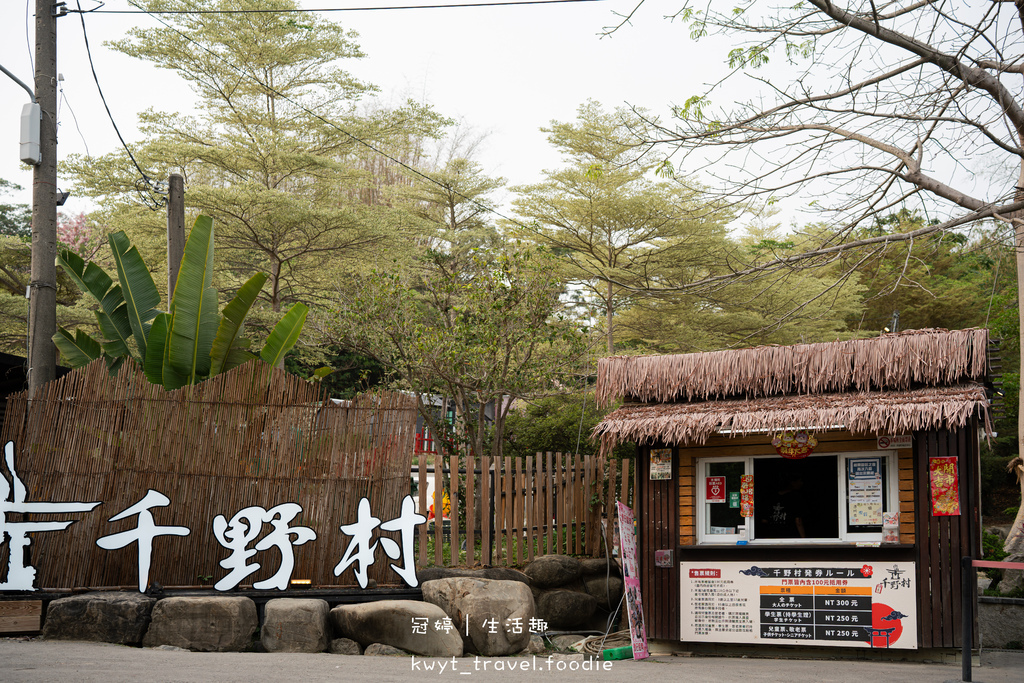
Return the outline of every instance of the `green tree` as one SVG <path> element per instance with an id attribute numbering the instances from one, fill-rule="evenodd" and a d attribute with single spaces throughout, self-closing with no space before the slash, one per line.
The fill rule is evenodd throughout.
<path id="1" fill-rule="evenodd" d="M 361 280 L 355 294 L 340 303 L 332 326 L 337 340 L 386 367 L 403 387 L 417 393 L 421 413 L 436 435 L 451 434 L 431 408 L 433 394 L 442 396 L 453 402 L 458 419 L 453 449 L 481 455 L 489 438 L 491 455 L 501 455 L 506 421 L 512 399 L 551 388 L 557 380 L 571 371 L 583 349 L 582 337 L 560 315 L 562 285 L 553 274 L 550 257 L 535 249 L 519 249 L 509 245 L 499 251 L 449 252 L 427 249 L 415 272 L 375 272 Z M 488 425 L 487 408 L 493 407 L 493 419 Z"/>
<path id="2" fill-rule="evenodd" d="M 594 454 L 599 451 L 600 444 L 589 437 L 595 427 L 615 407 L 598 408 L 592 391 L 548 395 L 519 402 L 509 413 L 507 420 L 504 454 L 516 457 L 524 457 L 540 452 L 550 452 Z M 613 453 L 618 458 L 634 456 L 637 447 L 631 441 L 616 446 Z"/>
<path id="3" fill-rule="evenodd" d="M 561 259 L 560 274 L 588 301 L 594 302 L 593 316 L 603 321 L 607 354 L 615 353 L 615 313 L 629 307 L 641 291 L 664 278 L 686 281 L 704 278 L 715 272 L 725 246 L 727 213 L 714 211 L 693 191 L 676 182 L 650 180 L 657 165 L 643 156 L 629 130 L 641 122 L 638 115 L 621 109 L 609 114 L 593 101 L 580 106 L 576 122 L 554 122 L 545 131 L 551 144 L 561 151 L 566 165 L 559 170 L 545 171 L 545 182 L 516 189 L 515 209 L 532 227 L 520 233 L 550 248 Z"/>
<path id="4" fill-rule="evenodd" d="M 27 204 L 13 204 L 5 202 L 0 202 L 0 235 L 11 236 L 26 239 L 31 239 L 31 210 Z M 5 179 L 0 178 L 0 196 L 6 195 L 12 192 L 22 191 L 22 187 Z"/>
<path id="5" fill-rule="evenodd" d="M 274 314 L 293 303 L 326 300 L 352 271 L 358 271 L 381 250 L 400 243 L 389 206 L 364 204 L 364 196 L 377 182 L 364 162 L 369 152 L 360 139 L 386 151 L 408 150 L 410 141 L 436 135 L 445 122 L 427 107 L 411 104 L 400 109 L 360 112 L 359 101 L 376 90 L 337 65 L 363 56 L 354 33 L 313 13 L 247 12 L 243 10 L 295 9 L 293 0 L 144 0 L 140 5 L 149 10 L 182 10 L 182 14 L 160 15 L 169 26 L 130 29 L 126 38 L 112 43 L 113 48 L 175 72 L 191 85 L 199 98 L 196 115 L 149 111 L 140 116 L 145 138 L 135 155 L 157 178 L 177 170 L 185 175 L 187 208 L 212 216 L 218 223 L 218 283 L 226 291 L 235 291 L 255 269 L 269 277 L 253 316 L 256 323 L 262 320 L 261 306 Z M 67 165 L 86 195 L 104 199 L 110 222 L 129 233 L 150 264 L 162 264 L 162 224 L 134 200 L 136 178 L 120 153 L 96 159 L 74 158 Z M 194 12 L 228 10 L 234 13 L 199 14 Z"/>

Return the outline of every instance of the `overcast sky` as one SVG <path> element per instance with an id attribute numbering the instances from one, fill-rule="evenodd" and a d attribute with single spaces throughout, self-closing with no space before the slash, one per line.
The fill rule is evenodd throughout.
<path id="1" fill-rule="evenodd" d="M 539 129 L 551 120 L 573 120 L 577 107 L 589 97 L 608 106 L 639 105 L 660 112 L 702 90 L 702 85 L 720 68 L 722 52 L 711 53 L 709 43 L 692 44 L 684 26 L 663 16 L 679 8 L 670 0 L 647 0 L 628 25 L 609 37 L 601 37 L 602 28 L 619 22 L 616 13 L 629 14 L 638 0 L 605 0 L 601 1 L 527 6 L 343 12 L 324 15 L 357 32 L 366 58 L 344 65 L 359 78 L 379 86 L 383 100 L 397 103 L 409 97 L 432 104 L 439 112 L 488 135 L 478 157 L 488 174 L 506 176 L 511 184 L 535 182 L 543 169 L 556 167 L 560 161 Z M 189 87 L 174 74 L 107 49 L 103 42 L 122 36 L 127 27 L 158 25 L 146 15 L 88 14 L 86 26 L 100 82 L 114 118 L 129 144 L 138 139 L 137 113 L 149 107 L 164 111 L 189 111 L 194 98 Z M 59 157 L 74 153 L 107 154 L 119 144 L 100 100 L 88 66 L 79 14 L 70 14 L 58 21 L 58 66 L 65 95 L 59 114 Z M 19 116 L 28 94 L 0 73 L 0 176 L 27 188 L 15 199 L 30 204 L 31 172 L 19 164 Z M 0 14 L 0 63 L 32 86 L 29 46 L 33 41 L 33 0 L 4 0 Z M 363 7 L 417 3 L 371 0 L 304 0 L 303 7 Z M 73 214 L 92 207 L 73 196 L 63 210 Z M 132 9 L 125 0 L 107 0 L 106 10 Z M 58 185 L 71 185 L 68 178 L 59 178 Z M 451 0 L 425 0 L 439 5 Z M 83 10 L 95 5 L 83 2 Z"/>

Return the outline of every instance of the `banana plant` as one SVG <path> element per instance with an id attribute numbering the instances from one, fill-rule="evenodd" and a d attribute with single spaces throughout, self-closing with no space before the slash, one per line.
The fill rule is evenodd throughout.
<path id="1" fill-rule="evenodd" d="M 285 355 L 296 343 L 308 313 L 306 305 L 296 303 L 275 326 L 258 356 L 250 350 L 251 341 L 241 335 L 244 321 L 267 279 L 263 272 L 253 275 L 218 315 L 217 310 L 218 292 L 212 285 L 214 246 L 213 220 L 207 216 L 199 216 L 186 244 L 179 274 L 167 313 L 157 309 L 160 299 L 156 286 L 138 251 L 121 231 L 109 237 L 120 284 L 115 284 L 101 267 L 69 251 L 61 251 L 57 261 L 83 292 L 92 296 L 99 304 L 96 315 L 102 338 L 98 341 L 80 329 L 72 333 L 61 327 L 53 339 L 68 364 L 79 368 L 97 358 L 105 358 L 112 374 L 128 357 L 141 364 L 149 380 L 170 390 L 207 379 L 257 357 L 279 367 Z"/>

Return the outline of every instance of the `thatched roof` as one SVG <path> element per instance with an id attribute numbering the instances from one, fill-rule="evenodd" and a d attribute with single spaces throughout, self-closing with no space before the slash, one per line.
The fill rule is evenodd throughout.
<path id="1" fill-rule="evenodd" d="M 702 443 L 715 433 L 726 432 L 733 435 L 798 428 L 821 430 L 840 427 L 862 434 L 900 434 L 920 430 L 963 427 L 976 414 L 981 416 L 985 430 L 990 431 L 985 388 L 977 381 L 987 377 L 987 330 L 971 329 L 958 331 L 930 330 L 910 331 L 868 339 L 678 355 L 606 358 L 599 361 L 597 391 L 599 403 L 625 397 L 628 404 L 608 415 L 594 430 L 604 453 L 621 442 L 685 444 Z"/>
<path id="2" fill-rule="evenodd" d="M 762 431 L 774 432 L 789 428 L 805 428 L 815 431 L 843 426 L 856 434 L 901 434 L 944 427 L 954 429 L 963 427 L 977 411 L 981 411 L 986 429 L 990 431 L 987 413 L 987 398 L 984 386 L 975 382 L 947 387 L 928 387 L 905 391 L 857 392 L 712 401 L 693 403 L 629 404 L 611 413 L 595 428 L 594 437 L 601 437 L 601 452 L 607 452 L 620 442 L 651 443 L 655 441 L 672 444 L 702 443 L 717 433 L 727 431 L 733 436 Z"/>
<path id="3" fill-rule="evenodd" d="M 779 395 L 878 390 L 907 390 L 917 386 L 946 386 L 967 380 L 979 380 L 987 374 L 987 329 L 973 329 L 953 331 L 931 329 L 904 332 L 866 339 L 786 346 L 767 346 L 745 349 L 674 355 L 601 358 L 598 366 L 597 401 L 604 406 L 619 398 L 646 403 L 758 397 Z"/>

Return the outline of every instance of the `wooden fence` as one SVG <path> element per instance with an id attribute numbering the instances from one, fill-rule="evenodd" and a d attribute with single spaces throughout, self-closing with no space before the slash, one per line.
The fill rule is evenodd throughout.
<path id="1" fill-rule="evenodd" d="M 150 581 L 167 586 L 214 584 L 227 573 L 221 562 L 231 554 L 213 534 L 212 523 L 217 514 L 229 519 L 251 505 L 269 509 L 284 503 L 298 503 L 302 510 L 295 518 L 267 523 L 250 548 L 280 523 L 314 530 L 317 539 L 291 547 L 294 554 L 293 578 L 310 579 L 315 586 L 355 585 L 354 566 L 337 578 L 332 574 L 351 541 L 338 526 L 355 523 L 359 499 L 369 497 L 372 515 L 384 521 L 399 517 L 401 500 L 408 492 L 416 417 L 415 401 L 400 394 L 367 394 L 344 407 L 334 405 L 317 386 L 255 361 L 198 385 L 168 392 L 149 382 L 133 364 L 111 379 L 101 360 L 45 386 L 43 396 L 30 402 L 24 393 L 9 398 L 1 442 L 15 441 L 15 473 L 0 471 L 16 487 L 18 478 L 27 486 L 27 502 L 101 502 L 90 512 L 60 515 L 33 513 L 25 516 L 32 521 L 74 520 L 69 529 L 32 533 L 31 565 L 37 569 L 36 588 L 65 588 L 137 585 L 138 546 L 103 551 L 95 544 L 99 538 L 138 527 L 142 518 L 110 519 L 140 501 L 151 488 L 171 499 L 169 505 L 151 509 L 156 525 L 188 526 L 189 536 L 158 535 L 153 542 Z M 282 563 L 282 550 L 272 547 L 251 557 L 263 567 L 242 582 L 246 585 L 271 577 Z M 368 575 L 382 584 L 401 583 L 378 546 L 378 556 Z M 0 546 L 0 581 L 8 562 L 8 542 Z"/>
<path id="2" fill-rule="evenodd" d="M 420 455 L 417 476 L 419 510 L 441 510 L 445 492 L 450 496 L 449 520 L 420 527 L 417 552 L 418 566 L 459 566 L 522 566 L 542 554 L 564 554 L 600 556 L 613 546 L 614 501 L 631 502 L 633 461 L 548 452 L 522 458 L 477 458 Z M 433 500 L 428 500 L 428 483 L 433 482 Z"/>

